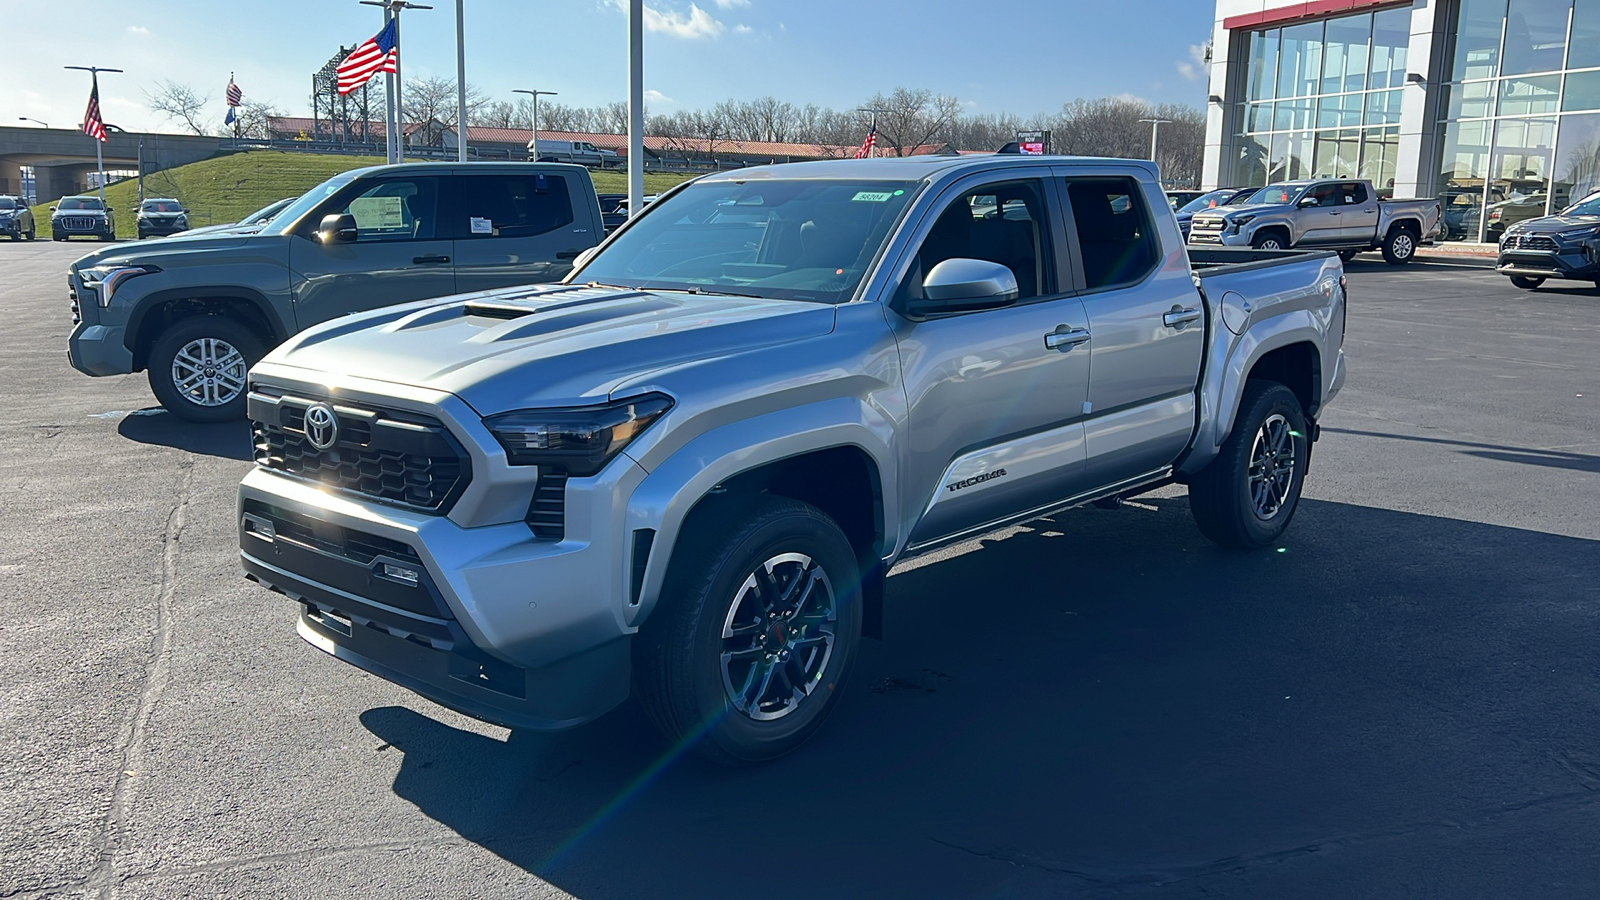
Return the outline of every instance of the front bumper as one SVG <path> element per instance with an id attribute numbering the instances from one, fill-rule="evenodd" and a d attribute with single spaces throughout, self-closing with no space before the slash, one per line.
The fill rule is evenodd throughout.
<path id="1" fill-rule="evenodd" d="M 1192 225 L 1187 240 L 1189 244 L 1235 247 L 1248 247 L 1251 243 L 1250 236 L 1241 232 L 1208 230 L 1196 229 Z"/>
<path id="2" fill-rule="evenodd" d="M 21 220 L 16 218 L 11 218 L 0 220 L 0 234 L 15 235 L 19 235 L 25 233 L 26 229 L 23 228 Z"/>
<path id="3" fill-rule="evenodd" d="M 89 224 L 71 221 L 72 218 L 84 219 L 88 217 L 68 217 L 67 221 L 60 219 L 53 219 L 51 223 L 52 236 L 81 236 L 114 237 L 114 225 L 102 219 L 91 220 Z"/>
<path id="4" fill-rule="evenodd" d="M 1600 277 L 1600 239 L 1587 242 L 1557 242 L 1552 239 L 1554 249 L 1509 248 L 1502 242 L 1497 261 L 1497 272 L 1509 276 L 1593 280 Z"/>
<path id="5" fill-rule="evenodd" d="M 167 236 L 189 229 L 187 222 L 180 223 L 173 221 L 158 221 L 146 220 L 138 223 L 137 227 L 140 235 L 156 235 Z"/>

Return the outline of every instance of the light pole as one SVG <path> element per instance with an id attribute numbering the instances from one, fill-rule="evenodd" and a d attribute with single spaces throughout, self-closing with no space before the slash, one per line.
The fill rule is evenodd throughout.
<path id="1" fill-rule="evenodd" d="M 47 128 L 50 127 L 48 123 L 43 121 L 24 116 L 20 116 L 19 121 L 28 121 L 33 122 Z"/>
<path id="2" fill-rule="evenodd" d="M 467 122 L 464 43 L 464 23 L 463 0 L 456 0 L 457 61 L 458 101 L 457 129 L 458 135 L 458 161 L 465 162 L 467 158 Z"/>
<path id="3" fill-rule="evenodd" d="M 857 111 L 871 114 L 871 121 L 869 134 L 876 136 L 876 129 L 879 113 L 887 113 L 891 111 L 884 108 L 867 108 L 858 108 Z M 872 158 L 876 156 L 876 138 L 868 151 L 868 157 Z"/>
<path id="4" fill-rule="evenodd" d="M 629 0 L 628 10 L 629 58 L 628 96 L 628 202 L 629 216 L 638 215 L 643 209 L 643 184 L 644 164 L 643 141 L 644 119 L 643 74 L 643 0 Z"/>
<path id="5" fill-rule="evenodd" d="M 402 130 L 401 123 L 402 89 L 400 53 L 396 52 L 395 71 L 388 78 L 388 98 L 391 109 L 390 116 L 393 124 L 386 122 L 386 133 L 389 137 L 388 161 L 394 163 L 403 162 Z M 407 9 L 432 9 L 432 6 L 416 4 L 405 0 L 360 0 L 361 5 L 379 6 L 384 9 L 386 27 L 391 18 L 394 22 L 396 51 L 400 48 L 400 13 Z"/>
<path id="6" fill-rule="evenodd" d="M 555 96 L 559 92 L 524 89 L 513 89 L 514 93 L 523 93 L 532 96 L 532 125 L 533 137 L 531 142 L 532 148 L 532 161 L 537 162 L 541 156 L 537 145 L 539 125 L 538 116 L 538 97 L 543 96 Z"/>
<path id="7" fill-rule="evenodd" d="M 92 79 L 93 98 L 98 108 L 97 76 L 101 72 L 122 73 L 124 70 L 89 66 L 64 66 L 63 69 L 90 71 Z M 99 180 L 98 191 L 100 201 L 104 207 L 104 194 L 105 172 L 103 161 L 102 145 L 104 141 L 96 137 L 95 142 Z M 100 118 L 101 129 L 107 127 L 104 121 L 103 111 L 97 108 L 96 113 Z"/>
<path id="8" fill-rule="evenodd" d="M 1152 136 L 1150 158 L 1152 162 L 1156 160 L 1157 139 L 1160 125 L 1171 122 L 1172 120 L 1161 118 L 1147 118 L 1139 120 L 1142 123 L 1148 123 L 1152 124 Z"/>

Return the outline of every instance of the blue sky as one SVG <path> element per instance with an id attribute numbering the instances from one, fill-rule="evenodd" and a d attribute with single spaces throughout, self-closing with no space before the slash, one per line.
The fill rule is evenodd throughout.
<path id="1" fill-rule="evenodd" d="M 652 112 L 764 96 L 845 109 L 897 86 L 924 87 L 959 97 L 970 111 L 1028 114 L 1053 110 L 1074 97 L 1122 95 L 1203 106 L 1207 90 L 1194 56 L 1208 37 L 1215 6 L 1208 0 L 1063 0 L 648 0 L 645 73 Z M 0 0 L 0 15 L 10 35 L 6 83 L 0 86 L 0 122 L 10 125 L 25 115 L 59 127 L 76 125 L 86 103 L 87 75 L 59 71 L 62 64 L 91 64 L 128 70 L 103 77 L 102 99 L 106 120 L 130 130 L 169 130 L 144 102 L 143 92 L 165 77 L 211 94 L 213 118 L 222 117 L 222 91 L 231 70 L 248 96 L 271 101 L 295 114 L 307 115 L 310 74 L 339 49 L 370 37 L 381 25 L 379 9 L 348 0 L 133 0 Z M 467 79 L 495 99 L 513 99 L 517 87 L 559 91 L 558 103 L 589 105 L 626 98 L 626 20 L 613 0 L 466 0 Z M 454 0 L 431 0 L 435 9 L 405 13 L 401 59 L 406 75 L 450 75 L 455 71 Z M 89 24 L 71 38 L 61 31 L 70 22 Z"/>

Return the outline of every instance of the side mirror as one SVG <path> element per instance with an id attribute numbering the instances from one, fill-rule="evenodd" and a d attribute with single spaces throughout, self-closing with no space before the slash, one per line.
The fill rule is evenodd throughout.
<path id="1" fill-rule="evenodd" d="M 317 233 L 320 242 L 324 244 L 345 243 L 356 242 L 358 233 L 356 219 L 350 214 L 328 214 L 322 218 Z"/>
<path id="2" fill-rule="evenodd" d="M 924 278 L 923 292 L 926 299 L 912 301 L 909 311 L 916 315 L 929 315 L 999 308 L 1015 302 L 1020 293 L 1014 273 L 1006 266 L 989 261 L 965 258 L 951 258 L 936 264 Z"/>
<path id="3" fill-rule="evenodd" d="M 50 212 L 53 213 L 57 211 L 57 207 L 55 206 L 50 206 L 49 209 Z"/>
<path id="4" fill-rule="evenodd" d="M 1319 205 L 1319 200 L 1315 197 L 1308 196 L 1300 199 L 1297 205 L 1300 208 L 1307 208 Z"/>

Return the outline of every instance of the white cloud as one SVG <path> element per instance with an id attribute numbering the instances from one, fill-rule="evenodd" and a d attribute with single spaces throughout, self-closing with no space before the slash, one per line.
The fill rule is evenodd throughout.
<path id="1" fill-rule="evenodd" d="M 747 25 L 742 24 L 734 25 L 733 32 L 736 34 L 744 35 L 753 33 L 754 29 Z"/>
<path id="2" fill-rule="evenodd" d="M 1144 98 L 1129 92 L 1123 92 L 1110 98 L 1125 103 L 1144 105 L 1150 105 L 1149 101 Z"/>
<path id="3" fill-rule="evenodd" d="M 658 90 L 652 89 L 646 89 L 644 92 L 644 98 L 648 105 L 661 105 L 674 103 L 672 99 Z"/>
<path id="4" fill-rule="evenodd" d="M 691 3 L 687 13 L 672 11 L 662 11 L 646 5 L 643 10 L 643 19 L 646 30 L 685 39 L 695 39 L 718 36 L 724 29 L 724 25 L 698 6 Z"/>
<path id="5" fill-rule="evenodd" d="M 151 33 L 147 27 L 136 25 L 128 25 L 125 30 L 129 33 L 140 36 L 147 36 Z"/>
<path id="6" fill-rule="evenodd" d="M 715 0 L 716 6 L 722 9 L 726 9 L 742 7 L 748 7 L 750 4 L 750 0 Z"/>
<path id="7" fill-rule="evenodd" d="M 1190 45 L 1189 50 L 1189 59 L 1176 61 L 1176 68 L 1183 77 L 1191 81 L 1204 79 L 1208 73 L 1208 67 L 1205 57 L 1205 45 Z"/>

